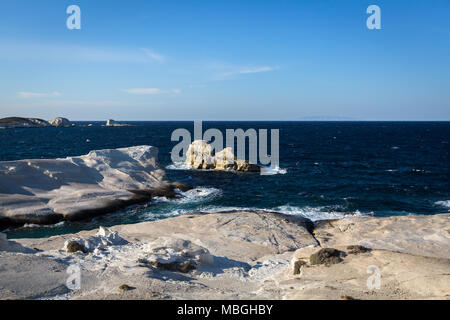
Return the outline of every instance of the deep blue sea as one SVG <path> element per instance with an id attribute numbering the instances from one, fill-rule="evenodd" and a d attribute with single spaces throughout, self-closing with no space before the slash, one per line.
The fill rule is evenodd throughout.
<path id="1" fill-rule="evenodd" d="M 268 176 L 241 173 L 166 169 L 170 180 L 185 182 L 199 188 L 201 192 L 197 196 L 168 201 L 162 200 L 129 208 L 123 211 L 95 218 L 94 220 L 43 227 L 27 227 L 9 231 L 9 238 L 26 237 L 40 237 L 106 226 L 161 219 L 191 211 L 225 211 L 240 208 L 266 210 L 302 215 L 314 219 L 338 218 L 349 214 L 381 216 L 420 214 L 428 215 L 450 211 L 450 122 L 203 122 L 204 131 L 209 128 L 225 129 L 250 128 L 280 129 L 280 166 L 287 173 Z M 170 152 L 175 143 L 170 140 L 173 129 L 185 128 L 193 132 L 193 122 L 132 122 L 130 127 L 105 127 L 100 122 L 90 122 L 94 126 L 88 127 L 88 122 L 76 122 L 77 126 L 69 128 L 52 128 L 0 130 L 0 161 L 36 158 L 57 158 L 87 154 L 90 150 L 145 145 L 157 146 L 160 150 L 159 161 L 162 166 L 171 165 Z"/>

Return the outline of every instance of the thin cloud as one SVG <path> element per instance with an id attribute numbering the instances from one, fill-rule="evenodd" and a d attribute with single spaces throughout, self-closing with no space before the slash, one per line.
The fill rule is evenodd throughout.
<path id="1" fill-rule="evenodd" d="M 228 72 L 221 73 L 216 75 L 215 79 L 218 80 L 224 79 L 231 78 L 235 76 L 246 74 L 253 74 L 265 72 L 274 71 L 276 68 L 268 66 L 262 66 L 260 67 L 242 67 L 232 71 Z"/>
<path id="2" fill-rule="evenodd" d="M 41 98 L 58 97 L 62 95 L 58 92 L 47 93 L 29 92 L 18 92 L 19 97 L 26 99 Z"/>
<path id="3" fill-rule="evenodd" d="M 153 51 L 153 50 L 143 48 L 142 50 L 145 54 L 146 56 L 152 60 L 159 62 L 164 62 L 166 58 L 162 55 Z"/>
<path id="4" fill-rule="evenodd" d="M 126 89 L 123 91 L 130 94 L 141 95 L 149 95 L 166 94 L 171 93 L 178 94 L 182 93 L 180 89 L 176 89 L 164 90 L 157 88 L 134 88 L 130 89 Z"/>
<path id="5" fill-rule="evenodd" d="M 30 102 L 25 105 L 32 107 L 47 107 L 58 108 L 81 107 L 91 108 L 96 107 L 124 107 L 129 106 L 128 102 L 104 100 L 49 100 L 40 100 L 36 102 Z"/>
<path id="6" fill-rule="evenodd" d="M 165 56 L 152 50 L 144 48 L 126 48 L 115 46 L 93 46 L 75 45 L 51 43 L 40 43 L 24 41 L 15 41 L 13 42 L 4 42 L 0 43 L 0 59 L 15 60 L 46 61 L 58 61 L 108 63 L 143 63 L 162 62 L 166 60 Z"/>

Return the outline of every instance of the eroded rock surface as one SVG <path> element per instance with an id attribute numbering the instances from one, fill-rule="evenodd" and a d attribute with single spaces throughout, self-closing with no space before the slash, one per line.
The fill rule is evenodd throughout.
<path id="1" fill-rule="evenodd" d="M 188 149 L 186 159 L 186 165 L 195 169 L 212 170 L 231 170 L 243 172 L 260 172 L 262 168 L 257 165 L 249 163 L 249 161 L 245 160 L 237 159 L 230 148 L 226 148 L 213 154 L 213 147 L 204 140 L 194 140 Z"/>
<path id="2" fill-rule="evenodd" d="M 358 217 L 346 219 L 326 221 L 320 222 L 314 233 L 316 237 L 323 247 L 333 247 L 336 245 L 361 245 L 368 248 L 396 251 L 425 256 L 438 257 L 450 257 L 450 214 L 439 214 L 430 216 L 403 216 L 384 218 Z"/>
<path id="3" fill-rule="evenodd" d="M 204 264 L 210 264 L 214 262 L 213 256 L 209 253 L 208 249 L 195 244 L 188 240 L 179 239 L 175 239 L 168 237 L 161 237 L 147 245 L 146 252 L 143 257 L 139 259 L 139 262 L 164 270 L 179 271 L 185 273 L 198 268 Z"/>
<path id="4" fill-rule="evenodd" d="M 207 214 L 195 213 L 158 221 L 119 226 L 97 231 L 84 231 L 74 235 L 57 236 L 46 239 L 21 239 L 15 241 L 24 248 L 38 247 L 43 251 L 0 252 L 0 298 L 35 297 L 49 297 L 82 299 L 348 299 L 450 299 L 450 260 L 448 254 L 450 243 L 446 238 L 450 214 L 422 217 L 368 218 L 348 218 L 338 221 L 327 221 L 314 228 L 308 219 L 274 213 L 230 212 Z M 66 240 L 81 239 L 85 243 L 99 235 L 112 235 L 127 242 L 111 243 L 83 254 L 70 254 L 63 249 Z M 63 291 L 65 268 L 71 265 L 79 265 L 83 281 L 79 291 Z M 338 263 L 311 264 L 311 256 L 319 256 L 318 252 L 327 252 L 326 257 L 339 257 Z M 380 246 L 391 241 L 391 232 L 395 231 L 397 239 L 394 250 Z M 366 240 L 366 233 L 372 242 L 365 242 L 364 249 L 359 244 Z M 118 290 L 125 283 L 133 290 Z M 350 224 L 352 229 L 351 237 L 346 237 Z M 387 226 L 385 234 L 379 233 L 382 226 Z M 414 233 L 411 243 L 405 240 Z M 380 275 L 379 287 L 374 279 Z M 371 238 L 378 233 L 377 242 Z"/>
<path id="5" fill-rule="evenodd" d="M 164 170 L 160 169 L 157 162 L 158 149 L 150 146 L 137 146 L 128 148 L 100 150 L 92 151 L 86 155 L 61 159 L 49 159 L 27 160 L 0 162 L 0 230 L 8 226 L 21 225 L 26 223 L 39 224 L 53 224 L 62 220 L 76 220 L 88 218 L 93 216 L 118 210 L 132 204 L 151 200 L 153 189 L 160 189 L 170 185 L 166 180 Z"/>

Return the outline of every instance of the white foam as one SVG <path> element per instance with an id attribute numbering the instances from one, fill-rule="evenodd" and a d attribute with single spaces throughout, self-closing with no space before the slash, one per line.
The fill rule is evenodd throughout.
<path id="1" fill-rule="evenodd" d="M 177 163 L 173 163 L 170 165 L 166 166 L 166 169 L 173 170 L 192 170 L 192 167 L 184 162 L 175 162 Z"/>
<path id="2" fill-rule="evenodd" d="M 261 169 L 261 175 L 270 175 L 283 174 L 283 175 L 287 173 L 287 170 L 279 167 L 278 166 L 273 168 L 272 167 L 262 166 Z M 177 162 L 167 166 L 166 165 L 166 169 L 173 170 L 184 170 L 199 171 L 203 171 L 205 170 L 193 169 L 192 166 L 183 162 Z M 236 170 L 228 169 L 226 170 L 220 170 L 222 171 L 237 172 Z"/>
<path id="3" fill-rule="evenodd" d="M 450 209 L 450 200 L 445 200 L 447 201 L 439 201 L 435 202 L 435 206 L 436 205 L 443 207 L 448 208 Z"/>
<path id="4" fill-rule="evenodd" d="M 30 224 L 26 224 L 19 228 L 20 229 L 25 229 L 42 228 L 51 228 L 63 226 L 65 223 L 65 221 L 62 221 L 55 224 L 46 225 Z"/>
<path id="5" fill-rule="evenodd" d="M 219 195 L 223 192 L 219 189 L 211 187 L 198 187 L 185 192 L 177 191 L 183 197 L 176 199 L 168 199 L 164 197 L 156 197 L 151 200 L 154 202 L 166 202 L 187 203 L 191 203 L 200 202 L 208 200 L 211 200 Z"/>
<path id="6" fill-rule="evenodd" d="M 339 219 L 358 216 L 373 216 L 373 212 L 363 213 L 359 211 L 351 212 L 352 213 L 336 211 L 339 207 L 311 207 L 307 206 L 303 207 L 299 207 L 287 205 L 271 208 L 242 207 L 224 206 L 216 206 L 208 205 L 210 206 L 205 206 L 195 209 L 195 211 L 210 213 L 216 213 L 237 211 L 260 212 L 274 212 L 289 215 L 298 215 L 314 221 L 333 219 Z M 191 209 L 176 209 L 171 212 L 171 215 L 180 215 L 194 211 Z"/>
<path id="7" fill-rule="evenodd" d="M 261 175 L 272 175 L 281 174 L 283 175 L 287 173 L 287 170 L 285 169 L 283 169 L 277 166 L 278 167 L 271 168 L 273 167 L 261 167 Z"/>
<path id="8" fill-rule="evenodd" d="M 373 216 L 373 212 L 365 213 L 358 211 L 350 212 L 352 213 L 346 212 L 336 211 L 337 207 L 308 207 L 310 206 L 301 207 L 286 205 L 274 208 L 274 211 L 290 215 L 299 215 L 314 221 L 333 219 L 340 219 L 348 217 L 361 216 Z"/>
<path id="9" fill-rule="evenodd" d="M 184 197 L 180 199 L 177 199 L 178 202 L 185 203 L 198 202 L 200 201 L 211 200 L 216 197 L 220 195 L 221 195 L 222 191 L 219 189 L 211 187 L 198 187 L 185 192 L 180 192 Z"/>

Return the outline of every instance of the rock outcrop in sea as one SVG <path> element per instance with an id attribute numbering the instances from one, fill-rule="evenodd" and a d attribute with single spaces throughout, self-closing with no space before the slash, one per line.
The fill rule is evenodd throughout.
<path id="1" fill-rule="evenodd" d="M 49 121 L 50 124 L 55 127 L 68 127 L 72 126 L 71 122 L 66 118 L 58 117 L 53 120 Z"/>
<path id="2" fill-rule="evenodd" d="M 0 119 L 0 128 L 6 128 L 4 129 L 13 128 L 34 128 L 51 127 L 50 123 L 42 119 L 34 118 L 10 117 L 6 117 L 8 118 L 4 118 Z"/>
<path id="3" fill-rule="evenodd" d="M 213 170 L 231 170 L 243 172 L 261 172 L 261 167 L 255 164 L 250 163 L 246 160 L 237 159 L 229 147 L 213 154 L 213 147 L 204 140 L 196 140 L 192 142 L 187 151 L 186 160 L 186 165 L 194 169 Z"/>
<path id="4" fill-rule="evenodd" d="M 137 146 L 127 148 L 98 150 L 92 151 L 86 155 L 61 159 L 48 159 L 24 160 L 0 162 L 0 229 L 12 226 L 27 224 L 53 224 L 63 220 L 73 221 L 87 218 L 106 213 L 116 211 L 132 204 L 149 201 L 153 196 L 159 196 L 176 197 L 176 185 L 172 185 L 166 178 L 164 170 L 160 168 L 157 162 L 158 149 L 151 146 Z"/>
<path id="5" fill-rule="evenodd" d="M 69 127 L 73 124 L 66 118 L 58 117 L 53 120 L 47 121 L 42 119 L 36 118 L 9 117 L 0 119 L 0 128 L 4 129 L 23 128 L 35 128 L 58 127 Z"/>
<path id="6" fill-rule="evenodd" d="M 127 127 L 132 126 L 132 125 L 125 123 L 119 123 L 116 121 L 112 119 L 108 119 L 110 120 L 107 120 L 106 125 L 108 127 Z"/>

